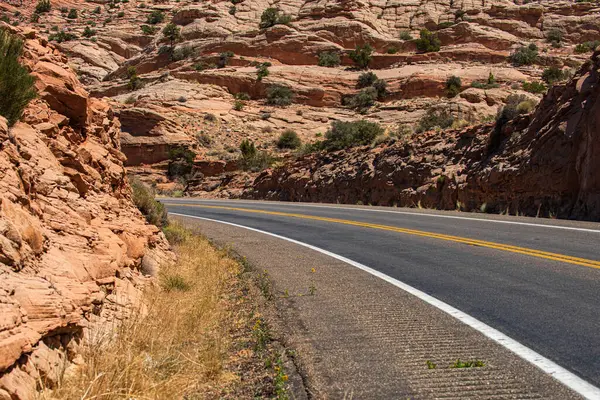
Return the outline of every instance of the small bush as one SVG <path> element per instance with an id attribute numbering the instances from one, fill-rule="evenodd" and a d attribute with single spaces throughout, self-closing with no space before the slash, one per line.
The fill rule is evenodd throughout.
<path id="1" fill-rule="evenodd" d="M 379 124 L 363 120 L 350 122 L 334 121 L 325 135 L 325 140 L 322 147 L 330 151 L 339 150 L 355 146 L 366 145 L 370 144 L 377 136 L 383 134 L 384 130 Z"/>
<path id="2" fill-rule="evenodd" d="M 548 84 L 551 85 L 556 82 L 562 81 L 564 80 L 568 77 L 568 73 L 567 73 L 560 69 L 556 67 L 551 67 L 544 70 L 542 76 L 542 80 Z"/>
<path id="3" fill-rule="evenodd" d="M 194 48 L 190 45 L 183 45 L 185 46 L 178 47 L 174 50 L 171 53 L 171 57 L 173 61 L 178 61 L 190 58 L 194 56 L 195 52 Z"/>
<path id="4" fill-rule="evenodd" d="M 148 15 L 147 19 L 147 23 L 153 25 L 155 25 L 163 22 L 165 18 L 165 17 L 162 11 L 158 10 L 154 10 Z"/>
<path id="5" fill-rule="evenodd" d="M 166 226 L 168 222 L 167 218 L 168 216 L 164 205 L 154 199 L 154 194 L 150 187 L 149 187 L 136 177 L 129 177 L 130 185 L 132 189 L 132 199 L 137 208 L 142 212 L 148 222 L 157 226 L 160 227 Z"/>
<path id="6" fill-rule="evenodd" d="M 37 4 L 36 3 L 35 13 L 39 15 L 39 14 L 48 13 L 51 9 L 51 5 L 50 0 L 39 0 Z"/>
<path id="7" fill-rule="evenodd" d="M 55 41 L 59 43 L 61 43 L 73 40 L 77 38 L 78 37 L 74 34 L 65 32 L 66 31 L 61 31 L 57 33 L 49 35 L 48 39 L 51 41 Z"/>
<path id="8" fill-rule="evenodd" d="M 194 164 L 194 160 L 196 156 L 195 152 L 186 147 L 178 147 L 170 148 L 169 153 L 168 176 L 172 179 L 178 178 L 186 181 L 192 172 Z"/>
<path id="9" fill-rule="evenodd" d="M 574 48 L 575 53 L 584 53 L 594 51 L 599 45 L 600 47 L 600 41 L 596 40 L 592 41 L 589 41 L 576 45 L 575 50 Z"/>
<path id="10" fill-rule="evenodd" d="M 29 74 L 28 70 L 19 63 L 23 45 L 22 41 L 5 30 L 0 29 L 0 114 L 7 119 L 9 127 L 18 121 L 27 105 L 36 95 L 34 84 L 36 79 Z"/>
<path id="11" fill-rule="evenodd" d="M 356 87 L 360 89 L 361 88 L 365 88 L 373 85 L 378 79 L 377 75 L 375 73 L 371 72 L 360 73 L 357 83 Z"/>
<path id="12" fill-rule="evenodd" d="M 446 22 L 439 23 L 437 27 L 438 30 L 444 29 L 452 26 L 455 25 L 455 22 L 450 21 L 446 21 Z"/>
<path id="13" fill-rule="evenodd" d="M 531 100 L 527 100 L 520 102 L 517 106 L 516 111 L 517 109 L 518 114 L 528 114 L 532 112 L 535 109 L 536 103 Z"/>
<path id="14" fill-rule="evenodd" d="M 98 6 L 92 11 L 95 14 L 101 14 L 101 8 L 102 7 Z"/>
<path id="15" fill-rule="evenodd" d="M 118 11 L 117 17 L 119 18 L 123 18 L 125 15 L 124 11 L 120 11 L 119 13 Z"/>
<path id="16" fill-rule="evenodd" d="M 278 9 L 274 8 L 268 8 L 262 13 L 260 22 L 258 26 L 262 29 L 269 28 L 278 24 L 289 25 L 291 22 L 291 16 L 285 15 L 280 15 Z"/>
<path id="17" fill-rule="evenodd" d="M 551 44 L 555 47 L 560 47 L 563 38 L 563 34 L 561 30 L 557 29 L 552 29 L 547 33 L 546 37 L 546 41 Z"/>
<path id="18" fill-rule="evenodd" d="M 280 149 L 295 149 L 299 148 L 302 144 L 300 139 L 296 132 L 288 129 L 281 134 L 277 142 L 277 147 Z"/>
<path id="19" fill-rule="evenodd" d="M 246 101 L 251 99 L 248 93 L 243 92 L 239 92 L 234 95 L 235 98 L 239 100 Z"/>
<path id="20" fill-rule="evenodd" d="M 177 274 L 170 275 L 164 276 L 161 282 L 161 285 L 165 291 L 169 292 L 173 291 L 177 291 L 182 292 L 189 291 L 191 288 L 190 284 L 182 276 Z"/>
<path id="21" fill-rule="evenodd" d="M 418 50 L 424 52 L 436 52 L 440 50 L 441 46 L 441 42 L 435 33 L 433 33 L 426 29 L 420 30 L 420 38 L 416 40 L 416 45 Z"/>
<path id="22" fill-rule="evenodd" d="M 264 77 L 268 76 L 270 72 L 269 73 L 268 67 L 270 67 L 272 63 L 268 62 L 263 62 L 265 63 L 261 63 L 256 66 L 257 72 L 257 81 L 261 81 Z"/>
<path id="23" fill-rule="evenodd" d="M 528 46 L 523 46 L 519 48 L 510 56 L 510 60 L 514 66 L 531 65 L 535 63 L 538 59 L 538 47 L 532 43 Z"/>
<path id="24" fill-rule="evenodd" d="M 387 83 L 384 79 L 378 79 L 373 83 L 372 87 L 376 90 L 378 99 L 382 99 L 387 93 Z"/>
<path id="25" fill-rule="evenodd" d="M 134 67 L 129 67 L 127 71 L 127 77 L 129 78 L 128 87 L 131 90 L 137 90 L 142 88 L 143 87 L 143 83 L 137 74 L 136 68 Z"/>
<path id="26" fill-rule="evenodd" d="M 336 67 L 340 65 L 341 63 L 341 59 L 339 53 L 334 51 L 330 51 L 332 52 L 323 52 L 318 55 L 318 64 L 319 66 L 330 67 Z"/>
<path id="27" fill-rule="evenodd" d="M 240 145 L 241 156 L 239 160 L 239 164 L 243 170 L 259 171 L 269 167 L 274 161 L 272 157 L 266 152 L 257 150 L 255 144 L 247 139 L 244 139 Z"/>
<path id="28" fill-rule="evenodd" d="M 165 38 L 169 40 L 172 46 L 174 42 L 175 42 L 181 38 L 180 29 L 177 25 L 173 23 L 169 23 L 163 28 L 162 32 Z"/>
<path id="29" fill-rule="evenodd" d="M 77 10 L 72 8 L 69 12 L 67 16 L 68 19 L 76 19 L 78 18 L 78 14 Z"/>
<path id="30" fill-rule="evenodd" d="M 141 27 L 140 27 L 142 31 L 145 35 L 153 35 L 156 33 L 157 29 L 156 27 L 148 25 L 141 25 Z"/>
<path id="31" fill-rule="evenodd" d="M 409 41 L 414 39 L 413 38 L 409 31 L 402 31 L 400 34 L 400 39 L 405 41 Z"/>
<path id="32" fill-rule="evenodd" d="M 368 44 L 366 44 L 361 46 L 359 45 L 356 46 L 355 50 L 350 51 L 348 54 L 351 60 L 355 63 L 357 67 L 363 69 L 367 68 L 372 58 L 373 48 Z"/>
<path id="33" fill-rule="evenodd" d="M 462 83 L 461 78 L 453 75 L 448 78 L 446 82 L 446 90 L 448 97 L 453 97 L 457 96 L 460 92 L 462 85 Z"/>
<path id="34" fill-rule="evenodd" d="M 433 111 L 429 110 L 420 120 L 416 130 L 418 133 L 431 130 L 437 128 L 442 130 L 451 127 L 454 121 L 454 117 L 445 110 L 439 111 Z"/>
<path id="35" fill-rule="evenodd" d="M 398 53 L 399 49 L 393 46 L 391 47 L 389 47 L 386 51 L 387 54 L 394 54 Z"/>
<path id="36" fill-rule="evenodd" d="M 503 138 L 502 131 L 505 125 L 511 120 L 515 118 L 520 114 L 529 113 L 534 109 L 535 104 L 524 95 L 510 95 L 507 100 L 507 104 L 499 110 L 496 120 L 496 123 L 494 129 L 491 133 L 488 145 L 488 155 L 496 151 L 502 142 Z"/>
<path id="37" fill-rule="evenodd" d="M 236 6 L 233 5 L 229 7 L 228 13 L 231 15 L 235 15 L 237 11 L 237 10 Z"/>
<path id="38" fill-rule="evenodd" d="M 36 13 L 33 13 L 31 17 L 30 22 L 34 23 L 38 23 L 40 18 L 40 15 Z"/>
<path id="39" fill-rule="evenodd" d="M 368 87 L 363 89 L 349 100 L 348 105 L 353 108 L 362 113 L 366 113 L 367 110 L 374 105 L 378 97 L 377 90 L 373 87 Z"/>
<path id="40" fill-rule="evenodd" d="M 224 68 L 228 63 L 230 58 L 234 57 L 234 53 L 230 51 L 226 51 L 228 52 L 224 52 L 220 53 L 219 58 L 217 65 L 218 68 Z"/>
<path id="41" fill-rule="evenodd" d="M 523 82 L 522 86 L 525 91 L 536 94 L 545 93 L 547 89 L 547 88 L 543 83 L 535 81 L 531 82 Z"/>
<path id="42" fill-rule="evenodd" d="M 177 245 L 181 244 L 187 240 L 191 237 L 191 232 L 183 227 L 182 225 L 176 224 L 170 224 L 165 226 L 162 230 L 170 244 Z"/>
<path id="43" fill-rule="evenodd" d="M 271 85 L 267 90 L 267 104 L 271 105 L 282 106 L 287 106 L 292 104 L 294 96 L 293 91 L 289 87 L 280 85 Z"/>
<path id="44" fill-rule="evenodd" d="M 242 111 L 244 107 L 244 102 L 240 100 L 236 100 L 234 103 L 233 109 L 237 111 Z"/>
<path id="45" fill-rule="evenodd" d="M 91 29 L 89 26 L 86 26 L 82 34 L 83 37 L 89 38 L 97 34 L 96 30 Z"/>

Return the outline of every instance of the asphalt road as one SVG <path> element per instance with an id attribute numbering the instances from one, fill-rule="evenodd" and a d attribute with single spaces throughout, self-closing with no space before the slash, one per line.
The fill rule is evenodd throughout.
<path id="1" fill-rule="evenodd" d="M 493 327 L 591 383 L 600 387 L 600 224 L 568 221 L 557 221 L 422 210 L 264 202 L 175 199 L 161 199 L 171 212 L 235 223 L 273 233 L 313 245 L 359 262 L 435 297 Z"/>

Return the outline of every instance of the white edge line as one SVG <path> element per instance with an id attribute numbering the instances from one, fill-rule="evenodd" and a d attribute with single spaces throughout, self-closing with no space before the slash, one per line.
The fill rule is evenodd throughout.
<path id="1" fill-rule="evenodd" d="M 170 212 L 169 214 L 189 218 L 199 219 L 234 226 L 270 236 L 302 246 L 326 255 L 360 269 L 389 283 L 411 294 L 442 311 L 481 333 L 535 366 L 561 383 L 589 400 L 600 400 L 600 388 L 598 388 L 538 353 L 479 320 L 426 293 L 398 280 L 362 264 L 342 256 L 312 245 L 269 232 L 234 223 L 201 217 Z"/>
<path id="2" fill-rule="evenodd" d="M 426 216 L 431 217 L 453 219 L 486 222 L 527 226 L 578 231 L 585 232 L 600 233 L 600 229 L 582 228 L 555 225 L 531 223 L 514 221 L 509 221 L 481 218 L 464 217 L 460 216 L 444 215 L 392 210 L 385 210 L 364 208 L 352 207 L 340 207 L 325 205 L 321 205 L 298 202 L 283 203 L 281 202 L 264 202 L 267 204 L 272 204 L 291 207 L 296 206 L 301 206 L 319 208 L 327 208 L 341 210 L 350 210 L 372 212 L 388 213 L 418 216 Z M 203 199 L 202 202 L 227 203 L 227 201 Z M 239 200 L 234 200 L 233 203 L 239 202 L 245 204 L 256 204 L 256 202 Z M 169 204 L 177 205 L 177 202 L 173 202 Z"/>

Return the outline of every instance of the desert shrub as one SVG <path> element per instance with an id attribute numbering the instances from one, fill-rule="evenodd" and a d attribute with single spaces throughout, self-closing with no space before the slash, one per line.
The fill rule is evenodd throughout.
<path id="1" fill-rule="evenodd" d="M 283 132 L 278 139 L 277 144 L 278 149 L 296 149 L 300 147 L 302 143 L 299 137 L 295 131 L 287 129 Z"/>
<path id="2" fill-rule="evenodd" d="M 124 11 L 121 11 L 117 13 L 117 17 L 119 18 L 123 18 L 125 15 Z"/>
<path id="3" fill-rule="evenodd" d="M 556 67 L 549 67 L 544 70 L 542 76 L 542 80 L 548 84 L 551 85 L 556 82 L 558 82 L 566 79 L 568 75 L 569 74 L 560 69 Z"/>
<path id="4" fill-rule="evenodd" d="M 575 53 L 584 53 L 594 51 L 599 45 L 600 47 L 600 41 L 596 40 L 592 41 L 587 41 L 583 43 L 576 45 L 575 50 L 574 48 Z"/>
<path id="5" fill-rule="evenodd" d="M 97 34 L 96 30 L 91 29 L 89 26 L 86 26 L 82 34 L 83 37 L 89 38 Z"/>
<path id="6" fill-rule="evenodd" d="M 174 42 L 180 39 L 181 38 L 180 29 L 177 25 L 173 23 L 169 23 L 163 28 L 162 32 L 165 38 L 169 40 L 172 46 Z"/>
<path id="7" fill-rule="evenodd" d="M 434 111 L 428 110 L 424 116 L 420 120 L 416 130 L 419 133 L 437 128 L 440 129 L 445 129 L 451 127 L 453 122 L 454 122 L 454 118 L 451 114 L 444 110 L 440 111 Z"/>
<path id="8" fill-rule="evenodd" d="M 268 69 L 271 65 L 271 63 L 269 62 L 266 62 L 256 65 L 257 73 L 257 80 L 260 81 L 270 73 Z"/>
<path id="9" fill-rule="evenodd" d="M 547 88 L 543 83 L 535 81 L 531 82 L 523 82 L 522 86 L 525 91 L 536 94 L 543 93 L 547 90 Z"/>
<path id="10" fill-rule="evenodd" d="M 228 65 L 226 64 L 228 63 L 230 58 L 234 57 L 234 53 L 230 51 L 226 51 L 228 52 L 224 52 L 220 53 L 219 58 L 217 65 L 218 68 L 223 68 Z"/>
<path id="11" fill-rule="evenodd" d="M 145 35 L 153 35 L 156 33 L 157 29 L 156 27 L 148 25 L 141 25 L 141 27 L 140 27 L 142 31 Z"/>
<path id="12" fill-rule="evenodd" d="M 128 84 L 128 88 L 131 90 L 137 90 L 143 87 L 143 83 L 137 74 L 137 72 L 136 68 L 132 66 L 128 68 L 127 72 L 127 76 L 129 80 Z"/>
<path id="13" fill-rule="evenodd" d="M 55 41 L 59 43 L 70 41 L 76 39 L 77 37 L 75 34 L 69 33 L 61 30 L 60 32 L 53 34 L 49 35 L 48 38 L 51 41 Z"/>
<path id="14" fill-rule="evenodd" d="M 239 100 L 246 101 L 251 99 L 248 93 L 244 92 L 239 92 L 234 95 L 235 98 Z"/>
<path id="15" fill-rule="evenodd" d="M 235 5 L 233 5 L 229 7 L 228 13 L 231 15 L 235 15 L 237 11 L 237 9 Z"/>
<path id="16" fill-rule="evenodd" d="M 363 89 L 357 94 L 351 97 L 349 101 L 348 100 L 348 105 L 353 108 L 362 113 L 365 113 L 368 109 L 374 105 L 378 97 L 377 90 L 373 87 L 368 87 Z"/>
<path id="17" fill-rule="evenodd" d="M 101 8 L 102 7 L 98 6 L 92 11 L 95 14 L 101 14 Z"/>
<path id="18" fill-rule="evenodd" d="M 186 45 L 178 47 L 171 52 L 171 57 L 173 61 L 178 61 L 190 58 L 191 57 L 195 54 L 195 52 L 194 48 L 190 45 Z"/>
<path id="19" fill-rule="evenodd" d="M 360 73 L 357 83 L 356 87 L 359 88 L 365 88 L 373 85 L 378 79 L 377 75 L 375 73 L 371 72 Z"/>
<path id="20" fill-rule="evenodd" d="M 48 13 L 51 9 L 51 4 L 50 0 L 39 0 L 35 8 L 35 13 L 39 15 L 39 14 Z"/>
<path id="21" fill-rule="evenodd" d="M 165 18 L 164 14 L 162 11 L 158 10 L 154 10 L 148 15 L 147 19 L 147 23 L 153 25 L 155 25 L 163 22 Z"/>
<path id="22" fill-rule="evenodd" d="M 67 16 L 68 19 L 76 19 L 78 18 L 78 14 L 77 10 L 72 8 L 69 12 Z"/>
<path id="23" fill-rule="evenodd" d="M 61 15 L 62 14 L 67 14 L 69 10 L 68 8 L 63 6 L 63 7 L 60 8 Z"/>
<path id="24" fill-rule="evenodd" d="M 532 42 L 529 46 L 522 46 L 518 48 L 515 52 L 510 55 L 510 60 L 514 66 L 530 65 L 534 64 L 538 58 L 538 50 L 537 46 Z"/>
<path id="25" fill-rule="evenodd" d="M 529 99 L 523 101 L 518 104 L 516 109 L 519 115 L 520 114 L 528 114 L 532 112 L 535 108 L 536 104 L 535 102 Z"/>
<path id="26" fill-rule="evenodd" d="M 560 47 L 563 38 L 563 34 L 561 30 L 557 29 L 552 29 L 547 33 L 546 38 L 547 42 L 552 44 L 553 47 Z"/>
<path id="27" fill-rule="evenodd" d="M 439 23 L 437 27 L 438 30 L 444 29 L 452 26 L 455 25 L 455 22 L 450 21 L 446 21 L 446 22 Z"/>
<path id="28" fill-rule="evenodd" d="M 341 63 L 341 59 L 339 53 L 335 51 L 330 51 L 332 52 L 321 52 L 318 56 L 318 64 L 319 66 L 330 67 L 335 67 L 340 65 Z"/>
<path id="29" fill-rule="evenodd" d="M 260 29 L 264 29 L 269 28 L 278 24 L 289 25 L 292 19 L 291 16 L 280 14 L 278 9 L 274 8 L 268 8 L 261 14 L 261 20 L 259 24 Z"/>
<path id="30" fill-rule="evenodd" d="M 331 125 L 330 129 L 326 132 L 323 147 L 330 151 L 339 150 L 351 147 L 370 144 L 377 136 L 383 134 L 384 130 L 379 124 L 363 120 L 358 121 L 347 122 L 341 121 L 334 121 Z"/>
<path id="31" fill-rule="evenodd" d="M 269 167 L 274 161 L 272 157 L 266 152 L 257 150 L 255 144 L 247 139 L 245 139 L 241 142 L 240 147 L 241 155 L 238 161 L 240 167 L 244 170 L 259 171 Z"/>
<path id="32" fill-rule="evenodd" d="M 289 87 L 281 85 L 273 85 L 268 87 L 266 92 L 267 100 L 267 104 L 279 106 L 287 106 L 292 104 L 294 96 L 293 91 Z"/>
<path id="33" fill-rule="evenodd" d="M 366 44 L 361 46 L 359 45 L 356 46 L 355 50 L 350 51 L 348 54 L 351 60 L 355 63 L 357 67 L 363 69 L 367 68 L 372 58 L 372 54 L 374 50 L 369 44 Z"/>
<path id="34" fill-rule="evenodd" d="M 186 147 L 174 147 L 169 150 L 169 154 L 168 175 L 171 179 L 176 178 L 187 180 L 193 170 L 194 160 L 196 156 L 195 152 Z"/>
<path id="35" fill-rule="evenodd" d="M 400 39 L 403 40 L 408 41 L 413 39 L 413 38 L 409 31 L 402 31 L 400 34 Z"/>
<path id="36" fill-rule="evenodd" d="M 455 17 L 455 21 L 460 21 L 464 20 L 464 16 L 466 15 L 466 11 L 460 9 L 456 11 L 455 11 L 454 15 Z"/>
<path id="37" fill-rule="evenodd" d="M 159 227 L 167 226 L 168 222 L 167 217 L 168 217 L 167 212 L 163 204 L 155 200 L 153 190 L 136 177 L 130 177 L 129 180 L 132 191 L 132 199 L 137 208 L 138 208 L 145 217 L 148 222 Z"/>
<path id="38" fill-rule="evenodd" d="M 19 58 L 22 53 L 22 49 L 23 45 L 22 41 L 5 30 L 0 29 L 0 114 L 7 119 L 9 126 L 11 126 L 18 121 L 29 101 L 36 97 L 36 93 L 34 85 L 36 79 L 29 74 L 28 70 L 19 63 Z"/>
<path id="39" fill-rule="evenodd" d="M 491 133 L 488 145 L 488 155 L 496 151 L 502 142 L 503 138 L 502 131 L 505 125 L 511 120 L 515 118 L 520 114 L 530 113 L 535 108 L 535 103 L 524 95 L 519 95 L 513 94 L 508 97 L 505 106 L 500 109 L 496 118 L 496 123 L 494 129 Z"/>
<path id="40" fill-rule="evenodd" d="M 446 90 L 448 97 L 453 97 L 457 96 L 460 92 L 462 85 L 462 83 L 461 78 L 453 75 L 448 78 L 446 82 Z"/>
<path id="41" fill-rule="evenodd" d="M 236 100 L 234 103 L 233 109 L 237 111 L 239 111 L 243 110 L 244 106 L 245 105 L 243 101 L 240 100 Z"/>
<path id="42" fill-rule="evenodd" d="M 37 13 L 33 13 L 30 19 L 30 22 L 34 23 L 38 23 L 40 18 L 40 15 Z"/>
<path id="43" fill-rule="evenodd" d="M 416 45 L 418 50 L 424 52 L 436 52 L 440 50 L 441 46 L 441 42 L 435 33 L 433 33 L 426 29 L 420 30 L 420 38 L 416 40 Z"/>
<path id="44" fill-rule="evenodd" d="M 384 97 L 387 93 L 387 82 L 382 79 L 378 79 L 373 83 L 372 87 L 376 90 L 378 99 L 380 99 Z"/>
<path id="45" fill-rule="evenodd" d="M 173 245 L 178 245 L 183 243 L 188 240 L 192 237 L 191 232 L 187 229 L 185 229 L 182 225 L 176 224 L 170 224 L 162 228 L 162 230 L 169 243 Z M 172 197 L 178 197 L 177 195 Z"/>

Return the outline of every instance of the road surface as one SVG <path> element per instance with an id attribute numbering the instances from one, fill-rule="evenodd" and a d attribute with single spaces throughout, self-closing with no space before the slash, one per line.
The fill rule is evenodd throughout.
<path id="1" fill-rule="evenodd" d="M 559 221 L 409 209 L 268 202 L 179 199 L 160 199 L 167 205 L 169 212 L 228 222 L 272 233 L 317 247 L 365 265 L 431 296 L 490 326 L 545 357 L 596 387 L 600 385 L 600 224 L 568 221 Z"/>

